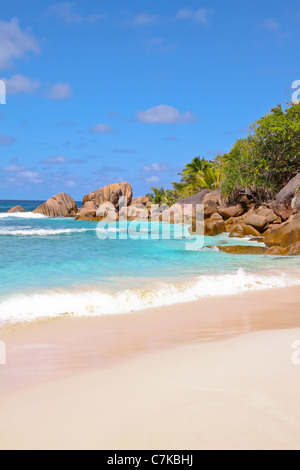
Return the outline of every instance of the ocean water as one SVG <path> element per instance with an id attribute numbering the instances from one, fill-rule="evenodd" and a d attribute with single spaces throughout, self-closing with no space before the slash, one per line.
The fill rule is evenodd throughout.
<path id="1" fill-rule="evenodd" d="M 111 224 L 77 221 L 67 218 L 49 218 L 30 212 L 44 201 L 0 201 L 0 324 L 61 315 L 75 315 L 79 316 L 124 313 L 160 305 L 167 305 L 180 302 L 187 302 L 208 296 L 234 294 L 251 290 L 300 284 L 300 258 L 236 255 L 225 254 L 209 248 L 200 249 L 199 240 L 189 241 L 188 250 L 186 240 L 177 238 L 182 226 L 171 227 L 171 239 L 162 239 L 157 236 L 166 227 L 159 223 L 151 225 L 145 221 L 138 227 L 144 238 L 138 240 L 132 223 L 123 222 Z M 252 244 L 251 240 L 230 239 L 225 234 L 215 237 L 205 237 L 204 245 L 233 244 Z M 17 214 L 7 214 L 7 209 L 19 204 L 29 212 Z"/>

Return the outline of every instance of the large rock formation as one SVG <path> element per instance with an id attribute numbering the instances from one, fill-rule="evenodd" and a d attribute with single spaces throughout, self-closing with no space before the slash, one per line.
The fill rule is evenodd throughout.
<path id="1" fill-rule="evenodd" d="M 19 212 L 23 213 L 27 212 L 19 205 L 16 206 L 7 211 L 7 213 L 19 213 Z"/>
<path id="2" fill-rule="evenodd" d="M 239 245 L 231 246 L 227 245 L 229 246 L 217 246 L 218 250 L 222 252 L 233 254 L 238 254 L 243 255 L 247 254 L 258 255 L 262 255 L 267 254 L 267 248 L 265 247 L 246 245 Z"/>
<path id="3" fill-rule="evenodd" d="M 289 181 L 289 183 L 277 194 L 276 198 L 275 203 L 281 203 L 283 204 L 290 203 L 295 194 L 300 187 L 300 172 L 299 174 Z"/>
<path id="4" fill-rule="evenodd" d="M 87 201 L 83 206 L 80 211 L 76 218 L 76 220 L 83 220 L 88 221 L 94 219 L 96 216 L 97 207 L 94 201 Z"/>
<path id="5" fill-rule="evenodd" d="M 203 197 L 203 201 L 204 203 L 208 201 L 213 201 L 217 204 L 221 206 L 223 204 L 222 193 L 221 195 L 221 191 L 219 188 L 215 190 L 212 190 Z"/>
<path id="6" fill-rule="evenodd" d="M 204 205 L 204 218 L 207 219 L 211 217 L 212 215 L 217 213 L 218 211 L 218 207 L 217 203 L 212 200 L 206 200 L 203 205 Z"/>
<path id="7" fill-rule="evenodd" d="M 233 217 L 237 217 L 245 213 L 245 207 L 244 207 L 239 203 L 235 205 L 225 205 L 219 208 L 218 211 L 220 215 L 226 219 L 232 218 Z"/>
<path id="8" fill-rule="evenodd" d="M 278 246 L 274 246 L 268 249 L 269 250 L 265 253 L 268 255 L 277 256 L 299 256 L 300 254 L 300 242 L 297 242 L 285 248 L 280 247 Z"/>
<path id="9" fill-rule="evenodd" d="M 109 202 L 113 204 L 117 209 L 119 205 L 119 198 L 126 196 L 127 198 L 127 205 L 130 205 L 132 201 L 132 186 L 128 183 L 124 182 L 120 184 L 116 184 L 108 185 L 84 196 L 83 201 L 84 206 L 86 202 L 93 201 L 98 207 L 105 202 Z"/>
<path id="10" fill-rule="evenodd" d="M 213 192 L 212 191 L 208 189 L 205 189 L 192 196 L 182 199 L 178 201 L 178 204 L 183 205 L 191 205 L 194 207 L 198 204 L 203 204 L 204 200 L 205 199 L 203 198 Z"/>
<path id="11" fill-rule="evenodd" d="M 59 193 L 51 198 L 46 202 L 37 208 L 32 212 L 39 213 L 47 216 L 54 217 L 74 217 L 78 212 L 78 208 L 75 202 L 72 197 L 65 193 Z"/>
<path id="12" fill-rule="evenodd" d="M 245 218 L 244 220 L 245 224 L 253 227 L 258 230 L 262 232 L 265 231 L 269 224 L 269 223 L 266 217 L 259 215 L 258 215 L 254 214 L 256 215 L 251 215 Z"/>
<path id="13" fill-rule="evenodd" d="M 210 219 L 206 220 L 205 219 L 204 228 L 204 235 L 207 236 L 215 236 L 225 232 L 226 230 L 225 223 L 222 218 L 220 219 L 216 219 L 216 214 L 214 214 Z"/>
<path id="14" fill-rule="evenodd" d="M 275 200 L 272 204 L 272 207 L 275 213 L 281 217 L 283 221 L 288 220 L 291 215 L 292 215 L 293 211 L 291 204 L 291 202 L 300 187 L 300 173 L 291 180 L 289 182 L 277 195 Z"/>
<path id="15" fill-rule="evenodd" d="M 236 224 L 234 224 L 231 226 L 229 237 L 232 238 L 242 238 L 250 236 L 254 237 L 258 237 L 262 234 L 252 226 L 248 224 L 247 224 L 241 220 L 241 221 Z"/>
<path id="16" fill-rule="evenodd" d="M 104 219 L 104 217 L 107 222 L 116 222 L 119 218 L 119 214 L 117 210 L 113 204 L 107 201 L 106 201 L 98 207 L 96 211 L 96 217 L 99 217 L 100 219 Z"/>
<path id="17" fill-rule="evenodd" d="M 140 204 L 136 203 L 128 207 L 122 207 L 119 213 L 119 218 L 122 220 L 129 220 L 129 221 L 138 219 L 141 220 L 147 220 L 149 216 L 149 213 L 147 208 L 144 204 Z"/>
<path id="18" fill-rule="evenodd" d="M 142 196 L 140 197 L 132 198 L 131 205 L 139 204 L 146 205 L 150 203 L 150 200 L 148 196 Z"/>
<path id="19" fill-rule="evenodd" d="M 291 206 L 294 214 L 295 213 L 300 212 L 300 194 L 298 194 L 292 199 L 291 204 Z"/>
<path id="20" fill-rule="evenodd" d="M 277 246 L 285 248 L 295 243 L 300 242 L 300 217 L 299 215 L 290 222 L 276 230 L 273 230 L 265 236 L 264 243 L 269 247 Z"/>

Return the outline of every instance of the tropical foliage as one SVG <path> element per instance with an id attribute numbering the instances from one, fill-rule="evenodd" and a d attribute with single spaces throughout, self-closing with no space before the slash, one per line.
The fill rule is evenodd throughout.
<path id="1" fill-rule="evenodd" d="M 183 170 L 179 175 L 181 181 L 172 183 L 172 189 L 168 190 L 161 188 L 151 188 L 153 192 L 150 198 L 157 203 L 166 203 L 170 205 L 178 200 L 195 194 L 203 189 L 213 189 L 220 188 L 224 196 L 234 199 L 237 194 L 246 194 L 260 200 L 267 199 L 282 188 L 288 181 L 300 171 L 300 104 L 288 103 L 285 111 L 280 104 L 274 108 L 267 114 L 253 124 L 247 137 L 236 141 L 229 153 L 217 156 L 214 160 L 209 160 L 203 157 L 197 156 L 191 162 L 186 164 Z"/>
<path id="2" fill-rule="evenodd" d="M 254 123 L 251 127 L 251 134 L 245 139 L 237 141 L 229 154 L 224 155 L 222 190 L 224 194 L 229 195 L 238 190 L 255 193 L 260 195 L 274 193 L 281 189 L 289 180 L 299 172 L 300 168 L 300 105 L 290 104 L 284 112 L 280 104 L 274 108 L 266 115 Z"/>

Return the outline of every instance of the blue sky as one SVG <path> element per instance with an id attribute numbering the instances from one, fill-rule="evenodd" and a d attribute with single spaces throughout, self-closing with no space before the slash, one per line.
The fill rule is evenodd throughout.
<path id="1" fill-rule="evenodd" d="M 45 199 L 61 191 L 67 192 L 79 201 L 86 193 L 115 182 L 130 181 L 136 196 L 146 194 L 151 186 L 169 186 L 186 163 L 197 155 L 213 158 L 217 154 L 229 150 L 235 140 L 246 135 L 248 126 L 278 103 L 288 102 L 292 82 L 300 79 L 299 55 L 300 35 L 300 4 L 298 0 L 227 0 L 159 0 L 127 0 L 62 2 L 29 0 L 12 0 L 2 3 L 0 13 L 0 79 L 5 80 L 7 88 L 7 102 L 0 106 L 0 199 Z"/>

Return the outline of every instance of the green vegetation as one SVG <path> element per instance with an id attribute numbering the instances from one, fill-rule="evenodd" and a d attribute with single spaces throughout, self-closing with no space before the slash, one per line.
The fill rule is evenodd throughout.
<path id="1" fill-rule="evenodd" d="M 176 203 L 176 202 L 179 198 L 179 194 L 172 190 L 166 190 L 162 187 L 157 186 L 159 187 L 151 187 L 152 193 L 146 195 L 150 200 L 153 204 L 157 204 L 161 205 L 166 204 L 170 206 Z"/>
<path id="2" fill-rule="evenodd" d="M 220 187 L 223 195 L 229 199 L 235 200 L 238 195 L 245 194 L 259 201 L 265 200 L 271 197 L 277 192 L 293 177 L 300 171 L 300 104 L 289 103 L 284 111 L 281 105 L 277 106 L 251 126 L 249 135 L 245 138 L 236 141 L 229 153 L 217 156 L 214 160 L 207 160 L 203 157 L 195 157 L 191 162 L 186 164 L 183 170 L 179 175 L 181 177 L 180 182 L 173 182 L 171 191 L 160 188 L 151 188 L 153 192 L 151 196 L 152 201 L 159 204 L 163 203 L 172 204 L 178 200 L 195 194 L 203 189 L 215 189 Z"/>

